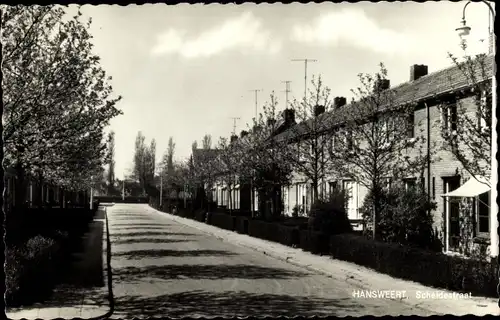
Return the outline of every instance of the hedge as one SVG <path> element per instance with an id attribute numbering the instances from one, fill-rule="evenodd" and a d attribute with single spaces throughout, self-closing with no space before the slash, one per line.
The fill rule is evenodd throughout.
<path id="1" fill-rule="evenodd" d="M 251 236 L 266 240 L 280 243 L 285 245 L 292 246 L 299 244 L 299 228 L 295 226 L 287 226 L 283 224 L 279 223 L 268 222 L 259 220 L 248 220 L 248 234 Z"/>
<path id="2" fill-rule="evenodd" d="M 395 277 L 418 282 L 426 285 L 455 291 L 470 292 L 475 295 L 497 297 L 498 271 L 498 265 L 494 263 L 463 258 L 399 245 L 370 240 L 360 236 L 343 234 L 330 237 L 330 251 L 333 258 L 355 263 Z"/>
<path id="3" fill-rule="evenodd" d="M 211 212 L 209 216 L 209 224 L 213 225 L 220 228 L 232 231 L 236 230 L 235 229 L 235 228 L 237 217 L 234 217 L 223 213 Z"/>
<path id="4" fill-rule="evenodd" d="M 329 249 L 328 236 L 320 232 L 309 230 L 300 230 L 300 237 L 299 244 L 300 248 L 304 250 L 304 251 L 308 251 L 315 254 L 329 254 Z"/>
<path id="5" fill-rule="evenodd" d="M 149 198 L 147 197 L 133 197 L 127 196 L 124 200 L 122 196 L 95 196 L 97 197 L 93 197 L 101 203 L 149 203 Z"/>
<path id="6" fill-rule="evenodd" d="M 250 220 L 248 217 L 244 216 L 237 216 L 236 219 L 235 231 L 241 234 L 248 234 L 249 232 L 249 228 Z"/>

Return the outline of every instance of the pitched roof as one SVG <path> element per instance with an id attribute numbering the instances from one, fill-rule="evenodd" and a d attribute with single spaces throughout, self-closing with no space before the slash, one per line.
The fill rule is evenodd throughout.
<path id="1" fill-rule="evenodd" d="M 391 96 L 391 101 L 387 107 L 419 102 L 427 99 L 470 87 L 469 79 L 463 73 L 458 66 L 454 66 L 431 73 L 414 81 L 410 81 L 389 89 L 387 96 Z M 360 102 L 356 101 L 345 105 L 335 110 L 321 114 L 318 123 L 322 124 L 327 130 L 342 123 L 345 119 L 347 110 Z M 475 75 L 478 82 L 489 80 L 493 75 L 493 69 L 494 55 L 488 55 L 484 57 L 484 64 L 475 63 Z M 308 130 L 312 125 L 313 119 L 309 119 L 298 124 L 292 128 L 276 136 L 277 140 L 282 141 L 299 137 L 307 134 Z M 325 121 L 321 118 L 327 118 Z"/>

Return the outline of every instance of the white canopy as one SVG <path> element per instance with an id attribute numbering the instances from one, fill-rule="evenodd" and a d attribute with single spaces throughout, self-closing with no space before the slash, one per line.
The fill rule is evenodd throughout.
<path id="1" fill-rule="evenodd" d="M 446 197 L 475 197 L 491 190 L 491 188 L 489 185 L 489 181 L 485 178 L 481 176 L 477 176 L 471 178 L 464 184 L 458 188 L 441 196 Z"/>

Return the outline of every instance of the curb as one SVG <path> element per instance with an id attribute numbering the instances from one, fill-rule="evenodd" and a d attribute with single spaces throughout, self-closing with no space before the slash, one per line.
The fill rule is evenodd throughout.
<path id="1" fill-rule="evenodd" d="M 108 292 L 109 311 L 103 315 L 91 318 L 88 320 L 97 320 L 106 319 L 112 316 L 114 312 L 114 299 L 112 287 L 112 281 L 111 258 L 111 244 L 109 230 L 109 226 L 107 214 L 107 208 L 104 206 L 100 206 L 104 211 L 105 223 L 106 237 L 105 242 L 106 240 L 106 264 L 103 268 L 104 278 L 107 280 Z"/>

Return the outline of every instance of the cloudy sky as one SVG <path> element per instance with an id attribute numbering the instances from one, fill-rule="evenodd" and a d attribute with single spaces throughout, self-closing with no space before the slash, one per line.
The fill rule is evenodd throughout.
<path id="1" fill-rule="evenodd" d="M 148 140 L 156 138 L 158 161 L 166 148 L 170 135 L 176 143 L 176 158 L 181 159 L 190 155 L 192 141 L 201 139 L 204 134 L 211 134 L 215 142 L 221 136 L 230 136 L 233 126 L 232 117 L 239 117 L 237 132 L 246 128 L 255 113 L 255 99 L 251 89 L 263 89 L 259 96 L 259 104 L 263 103 L 274 89 L 281 101 L 280 109 L 284 109 L 285 85 L 282 81 L 291 80 L 291 95 L 300 99 L 304 91 L 304 64 L 290 59 L 317 59 L 308 66 L 308 77 L 321 74 L 326 85 L 330 87 L 334 96 L 346 96 L 350 101 L 350 89 L 358 86 L 357 73 L 375 73 L 381 61 L 387 66 L 392 86 L 408 81 L 411 64 L 427 64 L 430 73 L 451 65 L 447 52 L 457 52 L 459 41 L 455 29 L 460 23 L 464 2 L 455 3 L 443 1 L 420 3 L 405 2 L 387 3 L 303 4 L 187 5 L 168 6 L 161 4 L 118 6 L 82 6 L 82 12 L 93 19 L 92 30 L 95 52 L 101 56 L 102 67 L 113 77 L 113 88 L 124 97 L 119 106 L 125 114 L 112 121 L 110 129 L 116 131 L 116 176 L 120 179 L 132 164 L 134 141 L 138 131 L 142 131 Z M 472 28 L 469 44 L 472 51 L 485 51 L 486 45 L 479 41 L 488 37 L 488 10 L 484 4 L 470 4 L 467 10 L 467 22 Z"/>

